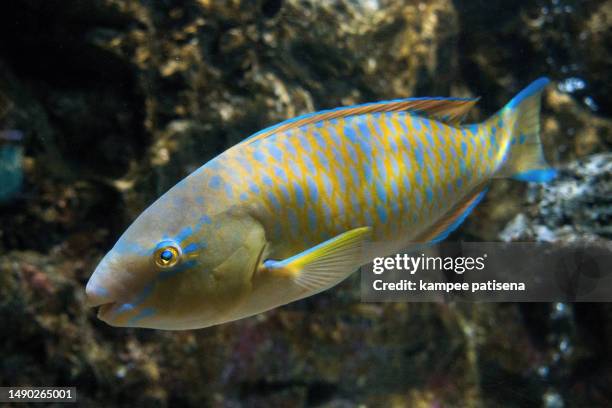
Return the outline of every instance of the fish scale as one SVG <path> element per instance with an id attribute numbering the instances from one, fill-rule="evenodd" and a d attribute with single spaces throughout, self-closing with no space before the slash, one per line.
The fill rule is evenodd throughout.
<path id="1" fill-rule="evenodd" d="M 256 212 L 264 223 L 272 241 L 281 240 L 276 246 L 280 255 L 305 248 L 346 230 L 366 225 L 372 225 L 375 240 L 388 241 L 400 235 L 404 241 L 408 232 L 414 234 L 428 226 L 426 221 L 442 214 L 464 196 L 465 190 L 477 185 L 480 178 L 487 177 L 493 167 L 494 155 L 488 154 L 488 143 L 482 137 L 488 130 L 480 128 L 459 128 L 403 112 L 388 112 L 380 114 L 368 114 L 319 122 L 271 135 L 265 139 L 232 150 L 230 155 L 218 158 L 221 167 L 235 175 L 226 181 L 233 184 L 239 195 L 247 194 L 246 201 L 258 203 Z M 464 181 L 466 173 L 479 173 L 479 178 Z M 248 179 L 262 187 L 257 191 L 248 188 Z M 356 167 L 358 178 L 355 184 L 352 167 Z M 462 173 L 460 164 L 461 156 L 466 162 Z M 233 166 L 233 162 L 245 162 L 246 166 Z M 393 162 L 397 164 L 399 171 L 394 170 Z M 463 188 L 456 188 L 459 179 Z M 476 156 L 486 159 L 476 161 Z M 406 183 L 413 188 L 405 188 Z"/>

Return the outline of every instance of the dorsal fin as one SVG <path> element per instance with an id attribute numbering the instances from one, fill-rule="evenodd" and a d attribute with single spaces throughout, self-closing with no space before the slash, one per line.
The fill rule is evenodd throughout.
<path id="1" fill-rule="evenodd" d="M 307 114 L 290 119 L 262 130 L 245 139 L 241 143 L 251 143 L 276 133 L 325 120 L 371 113 L 390 112 L 409 111 L 453 125 L 459 124 L 471 108 L 475 105 L 479 98 L 426 98 L 416 98 L 400 99 L 325 110 Z"/>

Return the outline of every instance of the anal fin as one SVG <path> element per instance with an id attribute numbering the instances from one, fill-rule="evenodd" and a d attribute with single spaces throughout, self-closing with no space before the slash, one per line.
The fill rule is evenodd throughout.
<path id="1" fill-rule="evenodd" d="M 458 228 L 472 211 L 479 203 L 487 192 L 487 188 L 485 187 L 479 189 L 467 197 L 467 199 L 454 207 L 438 221 L 416 239 L 416 242 L 429 243 L 434 244 L 446 239 L 451 232 Z"/>
<path id="2" fill-rule="evenodd" d="M 297 285 L 307 291 L 318 292 L 326 289 L 338 283 L 345 278 L 362 264 L 363 244 L 371 237 L 371 227 L 361 227 L 346 232 L 284 260 L 266 260 L 260 268 L 260 273 L 269 273 L 289 278 Z"/>

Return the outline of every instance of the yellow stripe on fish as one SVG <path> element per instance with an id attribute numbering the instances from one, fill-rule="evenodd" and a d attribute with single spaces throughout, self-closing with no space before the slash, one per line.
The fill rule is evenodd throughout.
<path id="1" fill-rule="evenodd" d="M 102 305 L 98 316 L 112 325 L 178 329 L 204 327 L 249 316 L 318 292 L 336 284 L 374 256 L 388 255 L 413 243 L 439 242 L 460 224 L 481 199 L 493 177 L 511 177 L 526 181 L 549 181 L 556 173 L 545 164 L 539 137 L 540 94 L 549 80 L 540 78 L 520 93 L 501 110 L 482 124 L 461 125 L 461 120 L 477 99 L 421 98 L 374 103 L 313 113 L 262 130 L 218 156 L 169 190 L 137 218 L 99 265 L 86 287 L 90 305 Z M 375 242 L 383 253 L 372 254 L 364 243 Z"/>

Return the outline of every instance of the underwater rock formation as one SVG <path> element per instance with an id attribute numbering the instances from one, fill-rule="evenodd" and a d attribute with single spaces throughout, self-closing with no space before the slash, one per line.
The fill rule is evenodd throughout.
<path id="1" fill-rule="evenodd" d="M 511 399 L 518 406 L 564 403 L 568 406 L 600 406 L 611 399 L 610 361 L 600 357 L 612 348 L 612 311 L 608 305 L 522 305 L 360 304 L 356 276 L 331 291 L 250 319 L 200 331 L 171 333 L 107 327 L 84 305 L 83 286 L 95 265 L 129 223 L 152 200 L 205 161 L 264 126 L 308 111 L 375 100 L 424 95 L 483 96 L 471 120 L 485 119 L 532 79 L 548 73 L 557 84 L 545 94 L 542 128 L 547 156 L 555 166 L 573 161 L 551 187 L 531 187 L 497 179 L 486 200 L 453 238 L 479 240 L 496 239 L 504 226 L 521 212 L 526 225 L 518 233 L 504 232 L 504 236 L 545 239 L 543 226 L 556 237 L 596 235 L 609 240 L 609 155 L 611 140 L 609 63 L 610 15 L 607 1 L 555 2 L 339 0 L 329 1 L 268 0 L 248 1 L 25 0 L 0 4 L 0 130 L 15 129 L 24 134 L 24 184 L 21 192 L 0 206 L 0 356 L 0 385 L 76 385 L 82 405 L 123 406 L 316 406 L 498 406 Z"/>
<path id="2" fill-rule="evenodd" d="M 609 199 L 612 195 L 612 153 L 600 153 L 570 163 L 561 170 L 557 179 L 546 185 L 530 185 L 527 192 L 527 201 L 532 207 L 527 215 L 522 213 L 517 215 L 500 234 L 500 238 L 504 241 L 575 242 L 591 242 L 599 240 L 610 240 L 612 236 L 612 204 Z"/>

